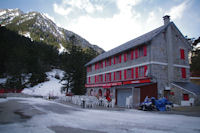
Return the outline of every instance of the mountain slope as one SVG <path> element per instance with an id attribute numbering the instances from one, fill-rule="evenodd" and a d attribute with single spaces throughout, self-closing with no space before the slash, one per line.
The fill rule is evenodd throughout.
<path id="1" fill-rule="evenodd" d="M 17 9 L 0 9 L 0 23 L 8 28 L 17 32 L 20 34 L 30 38 L 33 40 L 38 41 L 42 41 L 50 45 L 56 46 L 57 47 L 64 50 L 63 47 L 67 49 L 68 49 L 69 43 L 74 44 L 80 46 L 84 49 L 91 48 L 99 53 L 101 53 L 105 51 L 99 47 L 95 45 L 90 44 L 89 42 L 80 36 L 74 33 L 63 28 L 58 27 L 57 25 L 43 14 L 36 12 L 23 13 L 21 10 Z"/>

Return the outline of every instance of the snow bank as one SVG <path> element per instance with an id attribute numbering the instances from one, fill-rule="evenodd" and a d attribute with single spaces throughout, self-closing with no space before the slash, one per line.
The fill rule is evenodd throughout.
<path id="1" fill-rule="evenodd" d="M 8 101 L 8 99 L 0 98 L 0 103 Z"/>
<path id="2" fill-rule="evenodd" d="M 25 88 L 22 92 L 22 93 L 31 95 L 44 96 L 61 96 L 65 95 L 61 93 L 61 87 L 63 86 L 61 80 L 62 79 L 64 75 L 64 71 L 58 69 L 54 69 L 50 72 L 48 72 L 46 73 L 48 77 L 46 77 L 50 80 L 45 82 L 44 82 L 33 87 L 27 88 Z M 56 79 L 55 77 L 56 75 L 60 77 L 60 79 Z"/>
<path id="3" fill-rule="evenodd" d="M 7 80 L 7 78 L 0 78 L 0 84 L 5 84 Z"/>

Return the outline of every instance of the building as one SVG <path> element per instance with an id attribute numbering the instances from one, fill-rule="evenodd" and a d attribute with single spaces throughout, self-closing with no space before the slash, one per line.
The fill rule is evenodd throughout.
<path id="1" fill-rule="evenodd" d="M 195 96 L 199 86 L 193 86 L 194 88 L 190 90 L 191 83 L 189 79 L 190 75 L 190 68 L 188 58 L 188 53 L 190 49 L 190 44 L 181 33 L 174 23 L 170 21 L 170 16 L 164 16 L 164 25 L 141 36 L 127 42 L 111 50 L 100 55 L 93 59 L 85 65 L 87 68 L 87 82 L 85 86 L 87 90 L 87 95 L 105 96 L 115 100 L 115 104 L 120 107 L 124 107 L 126 103 L 126 98 L 133 95 L 133 106 L 137 106 L 141 102 L 143 101 L 146 96 L 159 98 L 164 96 L 168 98 L 174 102 L 174 103 L 181 104 L 182 101 L 191 101 L 188 99 L 195 97 L 195 103 L 199 103 Z M 192 92 L 195 90 L 196 92 Z"/>

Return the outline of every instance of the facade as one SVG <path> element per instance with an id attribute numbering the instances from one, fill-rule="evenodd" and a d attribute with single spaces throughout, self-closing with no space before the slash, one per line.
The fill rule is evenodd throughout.
<path id="1" fill-rule="evenodd" d="M 160 98 L 164 96 L 170 99 L 176 100 L 176 98 L 170 98 L 176 96 L 171 94 L 171 89 L 177 87 L 175 83 L 183 82 L 189 83 L 190 70 L 188 58 L 188 53 L 190 49 L 190 45 L 188 42 L 180 32 L 173 22 L 170 22 L 170 16 L 164 16 L 164 25 L 139 37 L 132 40 L 98 56 L 86 64 L 87 70 L 87 82 L 85 86 L 87 90 L 87 95 L 94 95 L 98 97 L 104 97 L 108 98 L 115 100 L 115 104 L 120 107 L 124 107 L 126 103 L 126 98 L 132 95 L 133 99 L 133 106 L 137 106 L 141 102 L 143 101 L 146 96 Z M 172 101 L 178 103 L 180 101 Z"/>

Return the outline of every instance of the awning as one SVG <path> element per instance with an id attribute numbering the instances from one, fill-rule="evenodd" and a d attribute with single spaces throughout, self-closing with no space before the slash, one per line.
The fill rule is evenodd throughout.
<path id="1" fill-rule="evenodd" d="M 200 95 L 200 86 L 190 82 L 174 82 L 171 84 L 179 88 L 194 94 L 196 95 Z"/>

